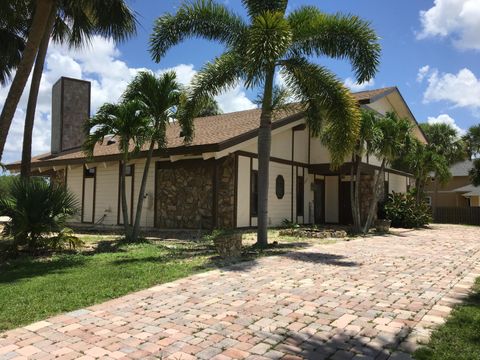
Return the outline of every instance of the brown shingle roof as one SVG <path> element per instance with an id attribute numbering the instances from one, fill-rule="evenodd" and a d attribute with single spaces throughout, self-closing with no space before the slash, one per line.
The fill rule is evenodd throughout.
<path id="1" fill-rule="evenodd" d="M 260 118 L 260 109 L 253 109 L 194 119 L 195 131 L 193 141 L 186 146 L 180 134 L 180 126 L 176 122 L 167 127 L 167 145 L 166 154 L 174 154 L 198 151 L 218 151 L 254 137 L 258 129 Z M 81 149 L 75 149 L 56 154 L 43 154 L 32 158 L 32 166 L 58 165 L 84 162 L 86 157 Z M 94 156 L 96 161 L 107 161 L 118 157 L 119 151 L 116 143 L 108 145 L 106 139 L 103 144 L 97 144 L 94 150 Z M 391 87 L 354 93 L 352 94 L 361 103 L 389 93 L 395 88 Z M 302 118 L 301 112 L 294 113 L 290 110 L 288 113 L 278 114 L 273 124 L 274 129 Z M 17 162 L 6 166 L 11 169 L 17 168 L 21 163 Z M 148 149 L 147 144 L 142 150 Z"/>

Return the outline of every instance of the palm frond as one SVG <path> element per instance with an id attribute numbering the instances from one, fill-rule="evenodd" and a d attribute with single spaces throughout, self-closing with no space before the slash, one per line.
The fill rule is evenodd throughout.
<path id="1" fill-rule="evenodd" d="M 197 0 L 199 1 L 184 3 L 175 15 L 169 14 L 165 14 L 159 17 L 155 22 L 154 28 L 150 40 L 150 52 L 154 60 L 158 62 L 171 47 L 189 38 L 194 37 L 217 41 L 228 46 L 233 46 L 246 30 L 246 26 L 242 18 L 228 10 L 226 7 L 211 0 Z"/>
<path id="2" fill-rule="evenodd" d="M 279 12 L 283 14 L 285 13 L 288 4 L 288 0 L 265 0 L 261 1 L 255 0 L 242 0 L 243 5 L 247 8 L 248 13 L 251 18 L 254 18 L 260 14 L 267 12 Z"/>
<path id="3" fill-rule="evenodd" d="M 244 76 L 242 65 L 242 58 L 239 54 L 232 52 L 227 52 L 217 58 L 212 62 L 206 64 L 193 78 L 187 101 L 184 107 L 178 115 L 178 119 L 184 133 L 186 142 L 192 141 L 193 135 L 193 119 L 196 115 L 201 110 L 202 106 L 207 99 L 215 97 L 224 91 L 235 86 L 238 80 Z"/>
<path id="4" fill-rule="evenodd" d="M 368 22 L 352 15 L 332 15 L 323 13 L 314 6 L 305 6 L 294 11 L 287 17 L 293 33 L 293 44 L 291 52 L 294 56 L 309 56 L 313 55 L 324 56 L 341 59 L 350 59 L 358 82 L 362 83 L 373 78 L 378 68 L 380 57 L 381 48 L 378 42 L 379 38 Z"/>
<path id="5" fill-rule="evenodd" d="M 351 154 L 357 140 L 360 127 L 361 115 L 355 100 L 350 93 L 336 77 L 326 68 L 313 64 L 302 58 L 295 58 L 281 62 L 283 76 L 286 80 L 287 87 L 291 90 L 294 95 L 304 106 L 308 125 L 313 136 L 319 136 L 322 130 L 327 126 L 330 141 L 326 141 L 325 145 L 329 149 L 333 167 L 338 166 L 344 162 L 345 158 Z"/>

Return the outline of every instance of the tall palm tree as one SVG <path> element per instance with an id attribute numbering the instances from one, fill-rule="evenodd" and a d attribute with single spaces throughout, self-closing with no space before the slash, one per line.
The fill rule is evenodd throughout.
<path id="1" fill-rule="evenodd" d="M 381 130 L 378 126 L 378 116 L 375 112 L 367 110 L 362 110 L 360 129 L 358 137 L 352 152 L 352 161 L 350 169 L 350 196 L 352 208 L 352 214 L 354 226 L 353 230 L 358 233 L 362 231 L 362 223 L 360 205 L 360 185 L 362 166 L 362 160 L 364 156 L 372 153 L 374 149 L 374 145 L 378 142 L 382 135 Z M 336 138 L 330 134 L 330 128 L 326 127 L 322 134 L 322 140 L 325 144 L 336 141 Z"/>
<path id="2" fill-rule="evenodd" d="M 450 125 L 441 123 L 439 124 L 435 124 L 423 123 L 421 127 L 429 141 L 427 146 L 428 150 L 440 156 L 443 156 L 449 166 L 450 166 L 457 162 L 464 160 L 467 156 L 467 150 L 464 142 L 456 130 Z M 438 187 L 440 183 L 439 174 L 435 172 L 434 185 L 434 194 L 432 204 L 432 209 L 435 216 L 436 206 L 437 208 Z"/>
<path id="3" fill-rule="evenodd" d="M 0 115 L 0 161 L 1 161 L 7 137 L 13 118 L 15 112 L 26 84 L 36 57 L 41 40 L 45 31 L 50 13 L 56 0 L 35 0 L 34 5 L 33 17 L 30 25 L 26 42 L 23 50 L 21 59 L 17 66 L 15 75 L 11 84 Z"/>
<path id="4" fill-rule="evenodd" d="M 467 134 L 465 134 L 462 138 L 462 139 L 466 145 L 466 147 L 467 155 L 471 158 L 480 153 L 480 123 L 479 125 L 471 126 L 468 130 Z"/>
<path id="5" fill-rule="evenodd" d="M 403 152 L 411 138 L 411 126 L 409 120 L 404 118 L 400 118 L 393 112 L 388 112 L 385 116 L 378 119 L 375 125 L 378 129 L 379 133 L 372 145 L 373 152 L 381 161 L 380 168 L 376 174 L 373 187 L 373 195 L 370 203 L 368 215 L 362 231 L 366 234 L 369 230 L 374 218 L 381 184 L 383 184 L 384 178 L 384 173 L 386 165 L 395 161 Z"/>
<path id="6" fill-rule="evenodd" d="M 302 105 L 312 135 L 318 136 L 323 124 L 330 124 L 338 141 L 330 146 L 333 164 L 339 165 L 351 151 L 358 134 L 360 113 L 354 99 L 333 73 L 326 68 L 310 61 L 311 56 L 325 56 L 350 59 L 358 82 L 368 81 L 376 74 L 380 53 L 377 36 L 368 23 L 355 16 L 329 15 L 312 6 L 305 6 L 286 14 L 288 0 L 271 0 L 265 1 L 245 0 L 241 1 L 248 11 L 248 22 L 222 5 L 210 0 L 199 0 L 191 3 L 184 3 L 175 14 L 164 14 L 156 20 L 151 40 L 150 52 L 157 63 L 171 47 L 188 38 L 200 37 L 219 42 L 225 46 L 225 52 L 202 68 L 192 81 L 193 88 L 185 114 L 180 120 L 184 123 L 191 123 L 196 101 L 206 95 L 214 97 L 240 80 L 249 88 L 261 87 L 262 98 L 260 122 L 258 133 L 258 158 L 259 164 L 257 245 L 267 245 L 269 167 L 273 113 L 273 94 L 275 73 L 280 72 L 286 80 L 287 86 Z M 187 142 L 192 139 L 192 133 L 187 133 L 185 138 Z"/>
<path id="7" fill-rule="evenodd" d="M 6 1 L 0 2 L 0 85 L 6 85 L 11 76 L 12 71 L 16 69 L 21 60 L 23 51 L 25 47 L 25 39 L 27 35 L 29 25 L 29 20 L 31 17 L 31 8 L 28 0 L 19 0 L 15 1 Z"/>
<path id="8" fill-rule="evenodd" d="M 91 37 L 96 34 L 113 39 L 115 41 L 122 41 L 135 33 L 136 29 L 136 21 L 134 13 L 129 9 L 124 0 L 94 1 L 85 1 L 79 6 L 78 1 L 70 0 L 64 0 L 57 3 L 52 9 L 48 19 L 46 28 L 39 46 L 32 77 L 25 119 L 21 168 L 21 177 L 28 177 L 31 169 L 31 150 L 35 113 L 39 89 L 50 38 L 59 43 L 65 43 L 72 47 L 80 47 L 88 43 Z"/>
<path id="9" fill-rule="evenodd" d="M 137 101 L 141 108 L 142 113 L 150 119 L 148 125 L 151 130 L 151 137 L 139 193 L 132 237 L 133 241 L 137 240 L 139 233 L 142 209 L 147 180 L 153 154 L 155 147 L 164 148 L 166 143 L 166 129 L 176 110 L 179 104 L 181 86 L 177 81 L 175 72 L 168 72 L 164 73 L 158 77 L 151 72 L 144 71 L 138 74 L 128 86 L 123 96 L 124 101 Z"/>
<path id="10" fill-rule="evenodd" d="M 84 145 L 84 150 L 91 159 L 94 155 L 95 145 L 103 143 L 106 138 L 113 138 L 117 141 L 120 152 L 122 156 L 120 178 L 120 183 L 123 224 L 125 229 L 125 235 L 127 239 L 131 239 L 131 228 L 129 220 L 126 193 L 125 177 L 127 164 L 133 154 L 137 153 L 152 135 L 149 126 L 150 117 L 141 111 L 143 105 L 138 101 L 134 100 L 115 104 L 107 103 L 100 107 L 96 114 L 86 122 L 84 130 L 85 130 L 86 138 Z"/>
<path id="11" fill-rule="evenodd" d="M 431 173 L 435 173 L 439 183 L 444 184 L 450 179 L 451 175 L 448 162 L 444 156 L 439 154 L 427 145 L 422 143 L 417 139 L 412 139 L 399 158 L 395 163 L 395 167 L 407 171 L 414 175 L 415 179 L 416 202 L 419 204 L 424 200 L 424 190 Z"/>

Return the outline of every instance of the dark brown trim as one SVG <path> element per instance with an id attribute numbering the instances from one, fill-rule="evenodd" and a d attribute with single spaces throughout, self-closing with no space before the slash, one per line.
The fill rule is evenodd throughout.
<path id="1" fill-rule="evenodd" d="M 84 223 L 84 212 L 85 194 L 85 168 L 83 165 L 82 170 L 82 191 L 81 210 L 81 222 Z"/>
<path id="2" fill-rule="evenodd" d="M 276 163 L 278 163 L 288 165 L 304 167 L 308 167 L 308 164 L 300 162 L 293 162 L 290 160 L 283 159 L 275 157 L 270 157 L 270 161 Z M 235 153 L 241 156 L 258 159 L 258 155 L 254 153 L 252 153 L 245 151 L 240 150 Z"/>
<path id="3" fill-rule="evenodd" d="M 156 161 L 155 163 L 154 170 L 154 223 L 153 221 L 155 229 L 156 228 L 158 227 L 157 214 L 158 216 L 157 209 L 157 202 L 158 198 L 157 191 L 158 193 L 157 180 L 157 176 L 158 172 L 160 169 L 160 161 Z"/>
<path id="4" fill-rule="evenodd" d="M 219 190 L 218 168 L 221 163 L 221 160 L 216 160 L 213 167 L 212 175 L 213 179 L 212 198 L 212 212 L 213 224 L 213 228 L 218 228 L 218 188 Z"/>
<path id="5" fill-rule="evenodd" d="M 297 212 L 298 204 L 297 194 L 298 192 L 298 167 L 299 166 L 295 167 L 295 185 L 294 189 L 296 190 L 295 193 L 295 222 L 298 223 L 298 210 Z M 292 192 L 292 201 L 293 199 L 293 190 Z M 292 203 L 293 205 L 293 200 Z M 293 181 L 292 182 L 293 184 Z"/>
<path id="6" fill-rule="evenodd" d="M 250 181 L 249 184 L 249 225 L 251 228 L 252 224 L 252 186 L 253 166 L 253 157 L 250 157 L 249 176 Z"/>
<path id="7" fill-rule="evenodd" d="M 234 220 L 233 222 L 234 228 L 237 228 L 238 222 L 237 217 L 238 219 L 238 188 L 239 160 L 238 154 L 234 154 L 234 167 L 235 165 L 234 174 Z"/>
<path id="8" fill-rule="evenodd" d="M 95 166 L 95 172 L 93 177 L 87 177 L 86 174 L 86 169 L 83 165 L 82 170 L 83 177 L 82 182 L 82 193 L 81 218 L 81 222 L 84 223 L 93 224 L 95 221 L 95 217 L 96 197 L 96 186 L 97 170 L 98 170 Z M 85 182 L 87 178 L 89 179 L 93 178 L 94 183 L 93 183 L 92 216 L 92 220 L 90 221 L 85 221 L 84 217 L 85 213 L 84 209 L 85 203 Z"/>
<path id="9" fill-rule="evenodd" d="M 294 156 L 295 150 L 294 152 L 295 146 L 295 131 L 293 127 L 291 132 L 292 136 L 291 147 L 291 164 L 292 162 L 291 169 L 291 220 L 293 223 L 294 219 L 294 196 L 293 192 L 294 188 L 294 170 L 295 166 L 293 165 L 295 160 Z"/>
<path id="10" fill-rule="evenodd" d="M 309 128 L 308 130 L 308 165 L 310 165 L 311 161 L 311 133 Z"/>
<path id="11" fill-rule="evenodd" d="M 304 123 L 302 124 L 300 124 L 292 128 L 294 132 L 295 131 L 302 131 L 306 129 L 306 124 Z"/>
<path id="12" fill-rule="evenodd" d="M 121 161 L 119 161 L 118 164 L 118 186 L 117 205 L 117 225 L 120 225 L 120 211 L 121 193 L 121 188 L 120 184 L 121 178 Z"/>
<path id="13" fill-rule="evenodd" d="M 168 149 L 158 149 L 153 152 L 153 157 L 167 157 L 171 155 L 200 155 L 206 152 L 218 152 L 254 138 L 258 135 L 258 128 L 257 128 L 222 142 L 213 144 L 195 145 L 184 145 Z M 87 159 L 86 157 L 65 159 L 56 160 L 55 158 L 66 155 L 62 153 L 45 155 L 45 160 L 32 163 L 32 167 L 41 167 L 59 165 L 64 165 L 81 164 L 91 162 L 105 162 L 121 160 L 121 154 L 114 154 L 97 156 L 92 159 Z M 272 124 L 272 130 L 282 127 L 299 120 L 304 117 L 304 112 L 292 115 L 280 120 L 276 121 Z M 132 159 L 145 158 L 148 151 L 142 151 L 132 156 Z M 14 170 L 20 167 L 19 163 L 7 164 L 7 170 Z M 75 148 L 75 150 L 80 150 L 80 148 Z"/>
<path id="14" fill-rule="evenodd" d="M 63 120 L 64 116 L 64 84 L 63 77 L 56 82 L 61 81 L 61 86 L 60 111 L 60 135 L 59 133 L 60 139 L 60 152 L 64 151 L 63 150 L 63 138 L 64 124 Z"/>
<path id="15" fill-rule="evenodd" d="M 349 175 L 350 173 L 351 162 L 347 162 L 343 164 L 337 169 L 332 171 L 329 163 L 323 164 L 314 164 L 309 166 L 308 169 L 310 174 L 316 174 L 329 176 L 344 175 Z M 362 166 L 363 174 L 373 174 L 374 170 L 379 170 L 380 166 L 369 164 L 362 162 L 361 164 Z M 413 175 L 399 170 L 389 168 L 384 170 L 386 172 L 391 173 L 407 177 L 413 177 Z"/>
<path id="16" fill-rule="evenodd" d="M 133 215 L 134 203 L 135 177 L 135 166 L 133 163 L 131 166 L 131 202 L 130 209 L 130 222 L 132 226 L 133 224 Z"/>
<path id="17" fill-rule="evenodd" d="M 64 184 L 65 188 L 68 188 L 67 184 L 68 178 L 68 164 L 65 168 L 64 180 Z"/>
<path id="18" fill-rule="evenodd" d="M 94 182 L 93 191 L 93 201 L 92 218 L 92 223 L 95 223 L 96 204 L 96 190 L 97 178 L 97 174 L 98 168 L 95 168 Z"/>
<path id="19" fill-rule="evenodd" d="M 130 185 L 131 190 L 130 201 L 131 201 L 130 208 L 130 220 L 129 218 L 130 224 L 128 225 L 133 224 L 134 195 L 135 186 L 134 188 L 135 180 L 135 164 L 132 164 L 128 165 L 128 164 L 125 166 L 131 166 L 131 175 L 126 175 L 126 178 L 131 176 L 131 187 Z M 117 225 L 122 225 L 121 220 L 123 221 L 123 216 L 120 216 L 121 212 L 121 166 L 121 162 L 119 162 L 119 171 L 118 184 L 117 215 Z"/>

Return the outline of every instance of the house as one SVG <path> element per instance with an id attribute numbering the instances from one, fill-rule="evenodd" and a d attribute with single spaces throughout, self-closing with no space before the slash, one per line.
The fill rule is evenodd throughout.
<path id="1" fill-rule="evenodd" d="M 436 184 L 433 178 L 427 185 L 425 189 L 429 203 L 433 206 L 449 208 L 454 207 L 480 207 L 480 187 L 476 187 L 472 184 L 469 176 L 469 172 L 473 167 L 473 163 L 470 159 L 465 161 L 459 162 L 450 167 L 450 171 L 453 177 L 445 184 Z"/>
<path id="2" fill-rule="evenodd" d="M 192 143 L 185 145 L 178 124 L 172 123 L 167 132 L 168 146 L 166 150 L 155 150 L 153 164 L 148 179 L 141 225 L 145 227 L 166 228 L 234 228 L 255 227 L 257 223 L 257 183 L 258 179 L 257 138 L 260 110 L 255 109 L 195 119 L 195 134 Z M 273 124 L 270 170 L 269 211 L 269 226 L 278 226 L 285 219 L 302 224 L 320 223 L 347 224 L 351 222 L 349 160 L 337 170 L 331 170 L 329 153 L 319 139 L 311 137 L 302 113 L 292 113 L 277 117 Z M 93 161 L 88 161 L 80 147 L 84 139 L 82 128 L 83 120 L 90 115 L 90 82 L 62 77 L 52 88 L 52 152 L 32 158 L 32 169 L 37 175 L 50 176 L 53 181 L 64 183 L 79 199 L 81 210 L 74 223 L 115 226 L 122 223 L 119 196 L 119 152 L 113 138 L 95 147 Z M 359 104 L 383 114 L 391 110 L 411 120 L 415 136 L 426 143 L 425 137 L 396 86 L 353 94 Z M 142 151 L 128 164 L 126 181 L 130 214 L 135 211 L 146 151 Z M 361 182 L 362 208 L 365 213 L 372 191 L 373 176 L 379 168 L 380 161 L 372 155 L 364 158 Z M 388 167 L 385 176 L 385 183 L 388 191 L 405 192 L 413 181 L 409 174 Z M 12 171 L 19 170 L 19 162 L 7 166 Z"/>

